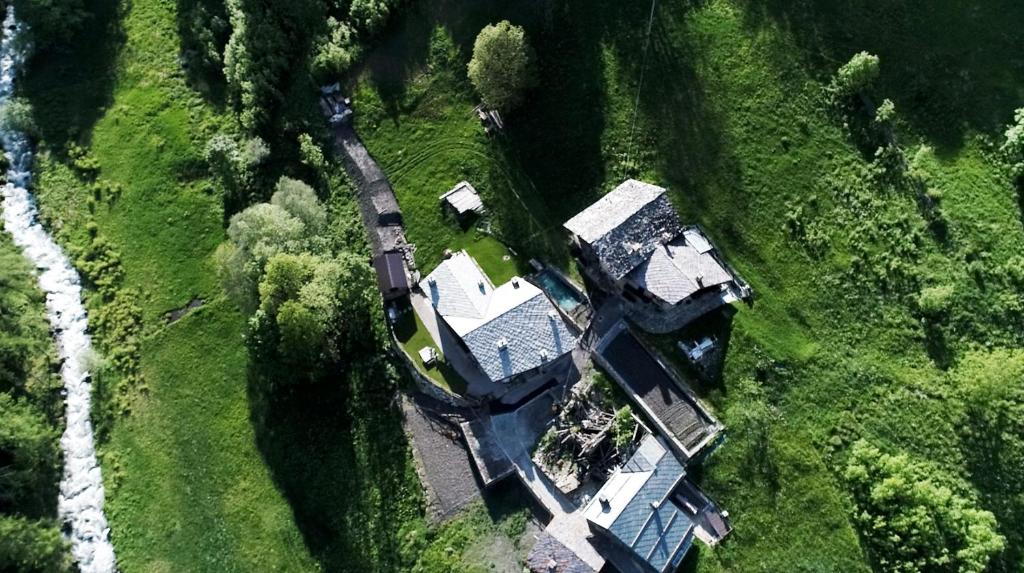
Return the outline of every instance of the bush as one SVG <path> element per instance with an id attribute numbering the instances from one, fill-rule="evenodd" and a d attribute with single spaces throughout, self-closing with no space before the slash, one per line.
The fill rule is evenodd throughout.
<path id="1" fill-rule="evenodd" d="M 347 72 L 360 55 L 361 49 L 355 30 L 345 22 L 340 22 L 332 17 L 328 19 L 328 34 L 315 45 L 311 67 L 313 75 L 317 83 L 324 84 L 334 81 Z"/>
<path id="2" fill-rule="evenodd" d="M 39 137 L 39 131 L 33 116 L 33 109 L 30 103 L 26 100 L 22 98 L 13 98 L 0 108 L 0 128 L 20 132 L 31 138 L 36 139 Z"/>
<path id="3" fill-rule="evenodd" d="M 954 293 L 954 289 L 952 285 L 935 286 L 923 288 L 919 294 L 917 301 L 920 312 L 925 316 L 934 319 L 940 318 L 946 314 L 950 308 Z"/>
<path id="4" fill-rule="evenodd" d="M 63 539 L 60 531 L 55 525 L 45 522 L 6 516 L 0 516 L 0 571 L 6 571 L 24 573 L 69 573 L 76 570 L 70 558 L 67 545 Z"/>
<path id="5" fill-rule="evenodd" d="M 852 492 L 858 510 L 854 517 L 871 555 L 881 571 L 896 573 L 945 572 L 952 573 L 983 573 L 992 557 L 1004 550 L 1005 540 L 997 531 L 995 518 L 992 513 L 978 508 L 971 501 L 938 482 L 933 469 L 911 461 L 906 455 L 885 455 L 863 439 L 854 444 L 843 475 Z"/>
<path id="6" fill-rule="evenodd" d="M 1016 110 L 1014 115 L 1015 123 L 1008 127 L 1005 133 L 1005 141 L 1002 146 L 1001 150 L 1014 176 L 1018 178 L 1024 176 L 1024 107 Z"/>
<path id="7" fill-rule="evenodd" d="M 16 15 L 29 26 L 34 43 L 41 48 L 45 48 L 53 44 L 69 40 L 73 34 L 79 30 L 88 16 L 83 0 L 13 0 Z"/>
<path id="8" fill-rule="evenodd" d="M 875 121 L 880 124 L 887 124 L 892 122 L 896 116 L 895 104 L 890 99 L 885 98 L 876 110 L 875 117 Z"/>
<path id="9" fill-rule="evenodd" d="M 833 87 L 840 96 L 851 96 L 863 92 L 874 83 L 880 73 L 880 61 L 878 57 L 867 52 L 863 51 L 854 55 L 847 63 L 840 67 L 833 81 Z"/>
<path id="10" fill-rule="evenodd" d="M 525 90 L 535 85 L 536 79 L 533 68 L 534 54 L 527 41 L 524 30 L 520 27 L 511 25 L 507 20 L 494 25 L 489 25 L 482 29 L 475 41 L 472 59 L 468 65 L 468 76 L 487 107 L 504 111 L 510 110 L 521 102 Z"/>

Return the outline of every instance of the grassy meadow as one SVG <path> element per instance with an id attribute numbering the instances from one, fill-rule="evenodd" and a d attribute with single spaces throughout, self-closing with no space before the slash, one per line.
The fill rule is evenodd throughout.
<path id="1" fill-rule="evenodd" d="M 533 219 L 545 233 L 499 224 L 502 238 L 521 254 L 567 263 L 554 237 L 561 222 L 629 175 L 666 185 L 685 220 L 701 223 L 756 291 L 755 303 L 728 320 L 720 332 L 727 349 L 723 374 L 698 389 L 731 428 L 730 438 L 701 472 L 702 485 L 732 513 L 736 534 L 717 550 L 700 549 L 686 561 L 688 571 L 859 571 L 871 568 L 850 518 L 854 510 L 840 475 L 847 445 L 858 437 L 929 462 L 996 514 L 1010 547 L 991 569 L 1010 572 L 1021 566 L 1012 490 L 993 491 L 968 448 L 955 368 L 968 353 L 1020 345 L 1020 295 L 1001 275 L 1024 242 L 1020 209 L 1010 180 L 994 159 L 993 150 L 1021 95 L 1021 62 L 996 55 L 1010 46 L 1021 9 L 1008 3 L 968 8 L 951 1 L 915 11 L 899 1 L 877 4 L 735 0 L 659 2 L 644 56 L 649 4 L 465 2 L 438 1 L 418 3 L 370 59 L 355 91 L 359 132 L 395 182 L 403 206 L 420 201 L 409 195 L 475 174 L 498 221 Z M 538 55 L 539 84 L 521 108 L 508 116 L 505 135 L 485 143 L 471 111 L 474 100 L 462 71 L 479 27 L 504 18 L 525 27 Z M 925 211 L 913 194 L 878 171 L 874 143 L 832 102 L 824 89 L 838 66 L 860 49 L 880 55 L 883 73 L 870 97 L 893 99 L 898 113 L 893 135 L 912 166 L 941 196 L 941 217 Z M 935 285 L 953 291 L 947 316 L 938 322 L 921 318 L 917 293 Z M 777 414 L 765 448 L 744 427 L 745 409 L 764 402 Z M 446 70 L 429 57 L 433 27 L 442 26 L 461 51 Z M 509 179 L 521 202 L 493 196 L 497 166 L 514 170 Z M 480 170 L 462 146 L 483 147 L 496 168 Z M 409 172 L 400 157 L 430 155 L 429 167 Z M 676 336 L 656 341 L 670 353 Z"/>
<path id="2" fill-rule="evenodd" d="M 648 35 L 647 3 L 419 0 L 389 25 L 351 82 L 357 129 L 394 184 L 422 270 L 431 270 L 447 248 L 469 250 L 497 284 L 524 270 L 531 256 L 570 269 L 560 224 L 627 176 L 666 185 L 685 220 L 701 223 L 757 294 L 753 306 L 713 322 L 726 351 L 723 372 L 697 389 L 729 428 L 729 438 L 695 477 L 732 516 L 735 533 L 718 549 L 694 548 L 683 569 L 702 572 L 867 571 L 872 569 L 851 518 L 854 506 L 840 476 L 848 445 L 858 438 L 929 463 L 997 516 L 1009 548 L 990 569 L 1017 572 L 1023 565 L 1020 491 L 986 478 L 994 467 L 963 434 L 970 421 L 961 400 L 962 364 L 1023 343 L 1024 305 L 1005 275 L 1024 241 L 1019 195 L 993 158 L 999 135 L 1024 93 L 1024 61 L 1013 57 L 1023 8 L 1006 0 L 975 6 L 944 0 L 913 10 L 905 3 L 752 0 L 660 1 Z M 224 238 L 224 203 L 201 158 L 208 137 L 234 124 L 221 102 L 192 88 L 179 63 L 179 2 L 87 0 L 94 17 L 70 49 L 40 53 L 22 84 L 41 132 L 36 191 L 45 221 L 77 259 L 100 249 L 88 300 L 101 345 L 136 366 L 138 381 L 124 386 L 100 447 L 114 541 L 122 571 L 505 571 L 526 550 L 528 513 L 519 493 L 501 493 L 445 526 L 429 526 L 392 390 L 371 373 L 349 373 L 328 384 L 267 395 L 255 388 L 244 342 L 245 318 L 223 295 L 214 272 L 213 251 Z M 539 83 L 497 138 L 485 136 L 472 110 L 476 100 L 463 72 L 478 29 L 504 17 L 524 26 L 538 54 Z M 896 103 L 894 137 L 929 186 L 941 191 L 941 214 L 930 210 L 874 163 L 875 143 L 824 92 L 834 70 L 860 49 L 880 55 L 882 74 L 870 96 Z M 482 192 L 494 236 L 459 227 L 441 212 L 437 197 L 464 178 Z M 950 292 L 942 320 L 923 320 L 917 295 L 932 286 Z M 763 406 L 775 416 L 765 436 L 747 427 L 747 411 Z M 353 214 L 347 191 L 338 188 L 330 200 L 336 218 Z M 173 323 L 164 316 L 198 298 L 206 302 Z M 670 355 L 678 335 L 654 340 Z M 312 93 L 299 82 L 288 93 Z"/>

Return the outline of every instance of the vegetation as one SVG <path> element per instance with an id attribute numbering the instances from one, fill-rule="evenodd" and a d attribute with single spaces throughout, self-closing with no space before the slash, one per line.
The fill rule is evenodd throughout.
<path id="1" fill-rule="evenodd" d="M 56 507 L 61 458 L 58 441 L 63 420 L 60 379 L 56 372 L 56 354 L 44 316 L 43 296 L 37 287 L 29 264 L 6 234 L 0 237 L 0 570 L 47 573 L 71 570 L 69 553 L 57 524 Z"/>
<path id="2" fill-rule="evenodd" d="M 981 573 L 986 570 L 990 559 L 1005 548 L 1005 539 L 996 532 L 996 520 L 992 513 L 979 509 L 969 500 L 962 497 L 936 479 L 930 468 L 910 461 L 906 455 L 887 455 L 862 440 L 854 443 L 844 475 L 852 490 L 860 512 L 856 518 L 881 571 L 904 572 L 943 571 Z"/>
<path id="3" fill-rule="evenodd" d="M 524 90 L 534 85 L 536 81 L 533 68 L 534 55 L 528 43 L 523 28 L 511 24 L 506 20 L 493 25 L 488 25 L 481 30 L 474 43 L 472 56 L 468 65 L 468 77 L 481 97 L 485 106 L 503 111 L 507 111 L 517 106 L 522 100 Z"/>
<path id="4" fill-rule="evenodd" d="M 362 240 L 348 186 L 332 158 L 316 153 L 325 140 L 313 87 L 366 61 L 353 87 L 357 129 L 394 183 L 422 269 L 432 269 L 447 248 L 469 247 L 492 277 L 510 275 L 529 256 L 569 267 L 560 224 L 628 175 L 666 184 L 685 220 L 700 222 L 758 294 L 753 307 L 722 319 L 723 368 L 698 388 L 733 433 L 701 472 L 703 488 L 733 515 L 734 536 L 715 550 L 695 552 L 685 567 L 698 571 L 845 571 L 935 569 L 1018 571 L 1022 565 L 1020 358 L 1024 320 L 1019 138 L 1021 62 L 1010 57 L 1024 11 L 1013 2 L 973 7 L 941 0 L 922 12 L 898 0 L 877 3 L 666 0 L 655 7 L 607 0 L 532 4 L 419 2 L 402 9 L 391 1 L 273 3 L 139 0 L 128 4 L 88 0 L 89 25 L 44 41 L 22 86 L 27 108 L 41 139 L 37 189 L 46 222 L 73 254 L 85 277 L 100 357 L 96 384 L 109 512 L 122 570 L 473 570 L 472 547 L 518 534 L 522 521 L 479 509 L 446 527 L 428 527 L 393 396 L 401 380 L 375 331 L 354 351 L 344 329 L 383 324 L 370 298 Z M 513 17 L 535 48 L 537 88 L 501 136 L 488 138 L 470 111 L 477 100 L 468 60 L 481 27 Z M 24 367 L 23 327 L 3 324 L 3 369 L 16 364 L 10 409 L 51 412 L 17 386 L 52 388 L 46 365 Z M 464 230 L 441 213 L 437 197 L 463 178 L 474 183 L 491 213 L 478 227 Z M 48 531 L 19 547 L 15 563 L 46 563 L 55 537 L 47 516 L 2 517 L 0 528 L 39 522 Z M 235 255 L 237 263 L 228 300 L 216 280 L 217 263 Z M 900 532 L 910 523 L 926 526 L 897 547 L 880 532 Z M 173 321 L 164 317 L 198 299 L 206 303 Z M 663 353 L 675 353 L 676 335 L 658 339 Z M 33 437 L 45 426 L 18 415 Z M 269 342 L 252 355 L 243 340 Z M 895 511 L 872 493 L 900 501 Z"/>
<path id="5" fill-rule="evenodd" d="M 839 94 L 848 96 L 862 93 L 876 81 L 880 74 L 880 61 L 878 57 L 865 51 L 854 54 L 847 63 L 840 67 L 834 80 L 834 86 Z"/>

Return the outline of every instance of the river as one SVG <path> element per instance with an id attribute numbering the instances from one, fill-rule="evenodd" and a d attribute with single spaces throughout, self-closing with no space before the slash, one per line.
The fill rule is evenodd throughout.
<path id="1" fill-rule="evenodd" d="M 90 418 L 91 384 L 87 368 L 92 351 L 87 316 L 83 303 L 80 276 L 62 250 L 38 221 L 36 204 L 30 191 L 33 154 L 31 142 L 26 134 L 0 126 L 0 137 L 9 163 L 2 201 L 4 227 L 37 270 L 39 286 L 46 296 L 46 310 L 61 361 L 60 374 L 64 385 L 66 408 L 66 427 L 60 440 L 64 462 L 58 502 L 58 513 L 70 542 L 74 558 L 82 573 L 113 573 L 117 567 L 104 507 L 104 487 L 94 445 L 94 434 Z M 0 106 L 6 105 L 12 98 L 18 72 L 25 62 L 24 27 L 15 18 L 13 7 L 8 7 L 3 24 L 3 37 L 0 46 Z"/>

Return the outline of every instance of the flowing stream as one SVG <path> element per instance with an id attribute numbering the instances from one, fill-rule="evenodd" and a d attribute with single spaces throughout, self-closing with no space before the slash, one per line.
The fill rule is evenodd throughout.
<path id="1" fill-rule="evenodd" d="M 83 304 L 80 277 L 65 254 L 37 220 L 37 210 L 29 188 L 31 183 L 32 149 L 29 137 L 12 128 L 0 127 L 0 136 L 9 164 L 3 189 L 3 218 L 5 229 L 38 270 L 38 282 L 46 297 L 46 308 L 61 360 L 61 374 L 66 396 L 66 428 L 60 441 L 64 459 L 64 467 L 58 502 L 58 512 L 70 539 L 73 555 L 82 573 L 113 573 L 116 569 L 113 547 L 109 539 L 109 529 L 104 512 L 104 488 L 94 446 L 93 431 L 90 419 L 91 385 L 87 369 L 87 356 L 92 352 L 87 317 Z M 3 38 L 0 44 L 0 106 L 7 104 L 12 97 L 16 76 L 25 59 L 22 24 L 17 21 L 12 7 L 8 7 L 3 24 Z"/>

